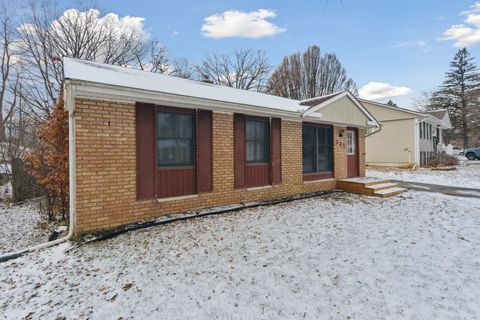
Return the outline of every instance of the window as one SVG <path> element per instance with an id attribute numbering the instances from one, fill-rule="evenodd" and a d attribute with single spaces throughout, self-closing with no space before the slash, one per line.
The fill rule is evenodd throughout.
<path id="1" fill-rule="evenodd" d="M 184 166 L 193 166 L 195 163 L 195 120 L 194 113 L 166 112 L 161 111 L 157 113 L 157 152 L 158 166 L 161 167 Z"/>
<path id="2" fill-rule="evenodd" d="M 303 125 L 303 135 L 302 133 L 303 140 L 302 144 L 303 152 L 303 172 L 306 173 L 333 172 L 333 143 L 332 128 L 312 125 Z"/>
<path id="3" fill-rule="evenodd" d="M 246 155 L 247 163 L 262 163 L 269 162 L 269 122 L 266 120 L 246 120 Z"/>
<path id="4" fill-rule="evenodd" d="M 425 125 L 425 134 L 424 138 L 428 140 L 431 140 L 432 136 L 432 126 L 430 124 L 426 123 L 424 123 Z"/>
<path id="5" fill-rule="evenodd" d="M 354 155 L 356 152 L 355 148 L 356 146 L 355 139 L 356 139 L 355 135 L 355 131 L 352 131 L 348 130 L 347 133 L 347 154 L 350 155 Z"/>
<path id="6" fill-rule="evenodd" d="M 419 129 L 420 139 L 424 138 L 423 137 L 423 123 L 420 123 L 419 125 Z"/>

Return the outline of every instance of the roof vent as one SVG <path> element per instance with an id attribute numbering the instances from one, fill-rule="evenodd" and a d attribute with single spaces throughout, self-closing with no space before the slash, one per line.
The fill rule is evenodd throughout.
<path id="1" fill-rule="evenodd" d="M 209 76 L 204 74 L 203 77 L 203 79 L 201 81 L 205 83 L 212 84 L 214 84 L 213 80 L 210 79 Z"/>

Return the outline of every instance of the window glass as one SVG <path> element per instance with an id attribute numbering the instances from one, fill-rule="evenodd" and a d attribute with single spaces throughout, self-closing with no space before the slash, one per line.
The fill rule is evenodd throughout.
<path id="1" fill-rule="evenodd" d="M 269 122 L 261 120 L 246 120 L 246 154 L 247 162 L 269 162 L 269 148 L 270 144 L 269 139 Z"/>
<path id="2" fill-rule="evenodd" d="M 355 149 L 356 145 L 355 140 L 355 132 L 353 131 L 347 131 L 347 155 L 348 153 L 350 155 L 355 154 L 356 150 Z"/>
<path id="3" fill-rule="evenodd" d="M 194 165 L 195 159 L 195 122 L 193 113 L 162 112 L 157 112 L 157 161 L 159 167 L 178 166 L 189 166 Z"/>
<path id="4" fill-rule="evenodd" d="M 333 171 L 333 158 L 332 127 L 324 127 L 309 125 L 304 125 L 302 135 L 303 172 L 307 173 L 328 172 Z"/>

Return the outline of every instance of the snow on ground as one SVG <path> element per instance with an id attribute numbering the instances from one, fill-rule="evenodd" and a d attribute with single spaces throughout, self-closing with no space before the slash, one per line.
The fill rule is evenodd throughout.
<path id="1" fill-rule="evenodd" d="M 173 319 L 443 319 L 480 319 L 480 214 L 480 199 L 470 199 L 416 191 L 410 191 L 399 196 L 386 199 L 365 197 L 343 193 L 169 224 L 128 233 L 106 241 L 79 246 L 67 244 L 23 257 L 0 265 L 0 309 L 7 320 L 29 316 L 34 319 L 58 317 L 100 319 L 138 318 Z"/>
<path id="2" fill-rule="evenodd" d="M 416 170 L 402 169 L 394 169 L 367 168 L 366 176 L 384 179 L 390 179 L 433 184 L 471 188 L 475 188 L 480 189 L 480 165 L 475 164 L 471 164 L 466 166 L 459 166 L 457 170 L 449 171 L 436 171 L 425 168 L 421 168 Z"/>
<path id="3" fill-rule="evenodd" d="M 10 206 L 0 203 L 0 255 L 9 252 L 20 250 L 33 245 L 45 242 L 48 238 L 48 231 L 42 229 L 37 226 L 39 219 L 39 215 L 36 206 L 33 204 L 25 204 Z"/>

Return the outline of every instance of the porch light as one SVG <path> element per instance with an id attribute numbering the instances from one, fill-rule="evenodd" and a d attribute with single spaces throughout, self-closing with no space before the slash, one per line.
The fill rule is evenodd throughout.
<path id="1" fill-rule="evenodd" d="M 343 137 L 344 135 L 345 130 L 343 128 L 339 133 L 339 137 Z"/>

